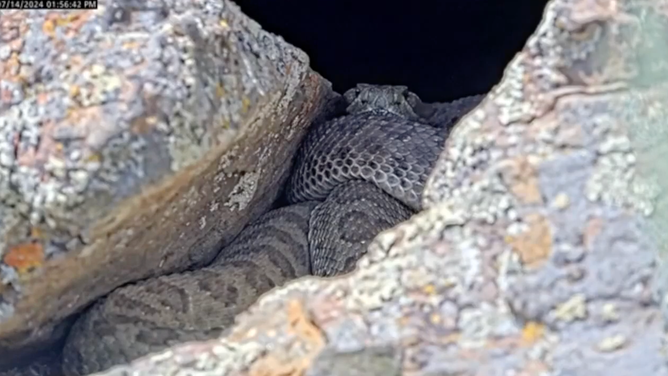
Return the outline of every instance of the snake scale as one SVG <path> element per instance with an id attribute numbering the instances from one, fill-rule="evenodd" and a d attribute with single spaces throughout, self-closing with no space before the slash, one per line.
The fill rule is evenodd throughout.
<path id="1" fill-rule="evenodd" d="M 92 305 L 75 323 L 67 339 L 63 353 L 63 371 L 65 375 L 82 375 L 103 370 L 178 343 L 215 338 L 233 323 L 235 315 L 249 307 L 261 294 L 292 279 L 306 275 L 331 276 L 351 271 L 375 235 L 407 218 L 420 208 L 420 196 L 429 173 L 441 150 L 446 135 L 443 130 L 418 121 L 414 110 L 418 99 L 403 86 L 379 86 L 361 84 L 343 94 L 347 104 L 347 114 L 329 121 L 313 125 L 301 143 L 285 193 L 289 205 L 267 212 L 249 225 L 206 268 L 148 279 L 118 288 Z"/>

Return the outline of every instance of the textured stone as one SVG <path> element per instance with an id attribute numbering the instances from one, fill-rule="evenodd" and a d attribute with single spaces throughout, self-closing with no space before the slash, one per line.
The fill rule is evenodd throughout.
<path id="1" fill-rule="evenodd" d="M 218 340 L 182 345 L 113 369 L 99 375 L 289 375 L 320 374 L 324 355 L 333 373 L 338 367 L 331 360 L 349 353 L 373 355 L 373 349 L 390 348 L 398 355 L 404 375 L 668 375 L 662 344 L 663 323 L 655 290 L 657 239 L 648 228 L 661 191 L 655 163 L 667 156 L 658 145 L 666 144 L 667 70 L 665 47 L 668 1 L 624 1 L 554 0 L 548 4 L 541 24 L 507 69 L 501 83 L 454 128 L 427 186 L 423 201 L 426 209 L 406 222 L 378 235 L 354 272 L 334 279 L 304 278 L 269 293 L 238 318 L 231 334 Z"/>
<path id="2" fill-rule="evenodd" d="M 307 55 L 263 30 L 230 2 L 201 0 L 145 1 L 113 0 L 91 11 L 3 11 L 0 17 L 0 341 L 0 367 L 20 351 L 58 337 L 65 327 L 62 320 L 113 288 L 130 281 L 201 265 L 211 260 L 222 245 L 230 241 L 252 217 L 268 208 L 286 176 L 289 163 L 308 125 L 333 95 L 329 83 L 309 69 Z"/>

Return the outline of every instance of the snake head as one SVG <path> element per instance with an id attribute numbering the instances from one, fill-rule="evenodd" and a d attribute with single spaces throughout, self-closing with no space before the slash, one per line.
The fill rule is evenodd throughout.
<path id="1" fill-rule="evenodd" d="M 347 105 L 346 111 L 350 114 L 366 112 L 388 112 L 412 120 L 419 120 L 420 116 L 416 114 L 416 109 L 422 105 L 420 98 L 414 93 L 408 90 L 407 86 L 397 85 L 376 85 L 359 83 L 354 88 L 348 90 L 343 94 Z"/>

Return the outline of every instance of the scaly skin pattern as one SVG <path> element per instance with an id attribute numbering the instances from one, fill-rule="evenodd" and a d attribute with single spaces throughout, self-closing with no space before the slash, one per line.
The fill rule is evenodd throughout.
<path id="1" fill-rule="evenodd" d="M 118 289 L 87 311 L 72 328 L 63 355 L 63 370 L 66 375 L 81 375 L 103 370 L 181 342 L 215 338 L 233 323 L 234 317 L 249 306 L 262 294 L 292 279 L 310 274 L 321 276 L 333 276 L 352 271 L 358 259 L 365 253 L 367 245 L 377 234 L 408 218 L 418 206 L 423 185 L 443 142 L 442 131 L 428 125 L 408 120 L 387 109 L 398 102 L 381 101 L 384 107 L 375 106 L 375 110 L 361 109 L 357 112 L 325 124 L 326 133 L 317 124 L 301 146 L 307 152 L 300 155 L 287 194 L 293 205 L 268 212 L 247 228 L 207 267 L 199 270 L 151 279 Z M 294 188 L 306 186 L 309 192 L 314 178 L 326 188 L 316 187 L 317 196 L 295 198 Z M 299 162 L 311 157 L 322 164 L 307 169 Z M 334 139 L 341 143 L 334 153 L 327 145 Z M 378 95 L 393 96 L 393 90 L 385 88 Z M 347 93 L 346 98 L 355 102 L 356 98 Z M 363 91 L 361 97 L 371 98 Z"/>
<path id="2" fill-rule="evenodd" d="M 414 210 L 420 210 L 420 196 L 427 178 L 442 148 L 445 136 L 444 131 L 423 123 L 411 121 L 388 112 L 382 113 L 368 111 L 349 115 L 316 125 L 307 135 L 297 155 L 295 168 L 289 182 L 287 196 L 290 203 L 312 200 L 322 200 L 340 183 L 350 180 L 363 180 L 373 183 L 391 196 L 403 201 Z"/>
<path id="3" fill-rule="evenodd" d="M 343 94 L 348 115 L 315 125 L 302 143 L 287 191 L 288 199 L 295 203 L 307 199 L 328 198 L 314 210 L 311 216 L 309 238 L 313 274 L 317 276 L 334 276 L 352 271 L 360 257 L 365 253 L 368 242 L 377 234 L 408 218 L 417 207 L 424 181 L 443 144 L 443 132 L 428 125 L 415 112 L 422 103 L 418 96 L 403 86 L 360 84 Z"/>
<path id="4" fill-rule="evenodd" d="M 343 96 L 347 103 L 347 115 L 325 122 L 314 125 L 305 138 L 297 154 L 287 192 L 287 199 L 292 203 L 310 200 L 323 200 L 338 184 L 350 180 L 363 180 L 374 184 L 391 196 L 403 202 L 414 210 L 421 210 L 420 198 L 426 179 L 442 149 L 447 131 L 431 126 L 415 112 L 422 103 L 418 97 L 403 86 L 359 84 L 354 88 L 347 90 Z"/>
<path id="5" fill-rule="evenodd" d="M 368 244 L 377 233 L 409 218 L 413 212 L 405 205 L 385 193 L 372 184 L 364 181 L 351 181 L 335 187 L 326 201 L 316 207 L 311 215 L 309 234 L 309 242 L 313 275 L 326 277 L 347 273 L 353 270 L 358 260 L 366 251 Z"/>
<path id="6" fill-rule="evenodd" d="M 125 363 L 148 353 L 160 350 L 177 343 L 214 338 L 221 334 L 225 328 L 233 323 L 234 316 L 252 304 L 261 294 L 292 279 L 309 274 L 310 262 L 308 251 L 308 222 L 315 203 L 306 202 L 270 211 L 244 229 L 240 234 L 208 267 L 190 272 L 174 274 L 150 279 L 117 289 L 97 303 L 82 315 L 72 328 L 63 353 L 63 370 L 66 375 L 83 375 L 106 369 L 114 365 Z"/>

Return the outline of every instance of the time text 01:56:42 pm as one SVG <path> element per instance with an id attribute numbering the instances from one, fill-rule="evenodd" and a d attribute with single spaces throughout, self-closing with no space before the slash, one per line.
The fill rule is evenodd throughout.
<path id="1" fill-rule="evenodd" d="M 98 0 L 0 0 L 0 10 L 50 10 L 85 9 L 98 9 Z"/>

